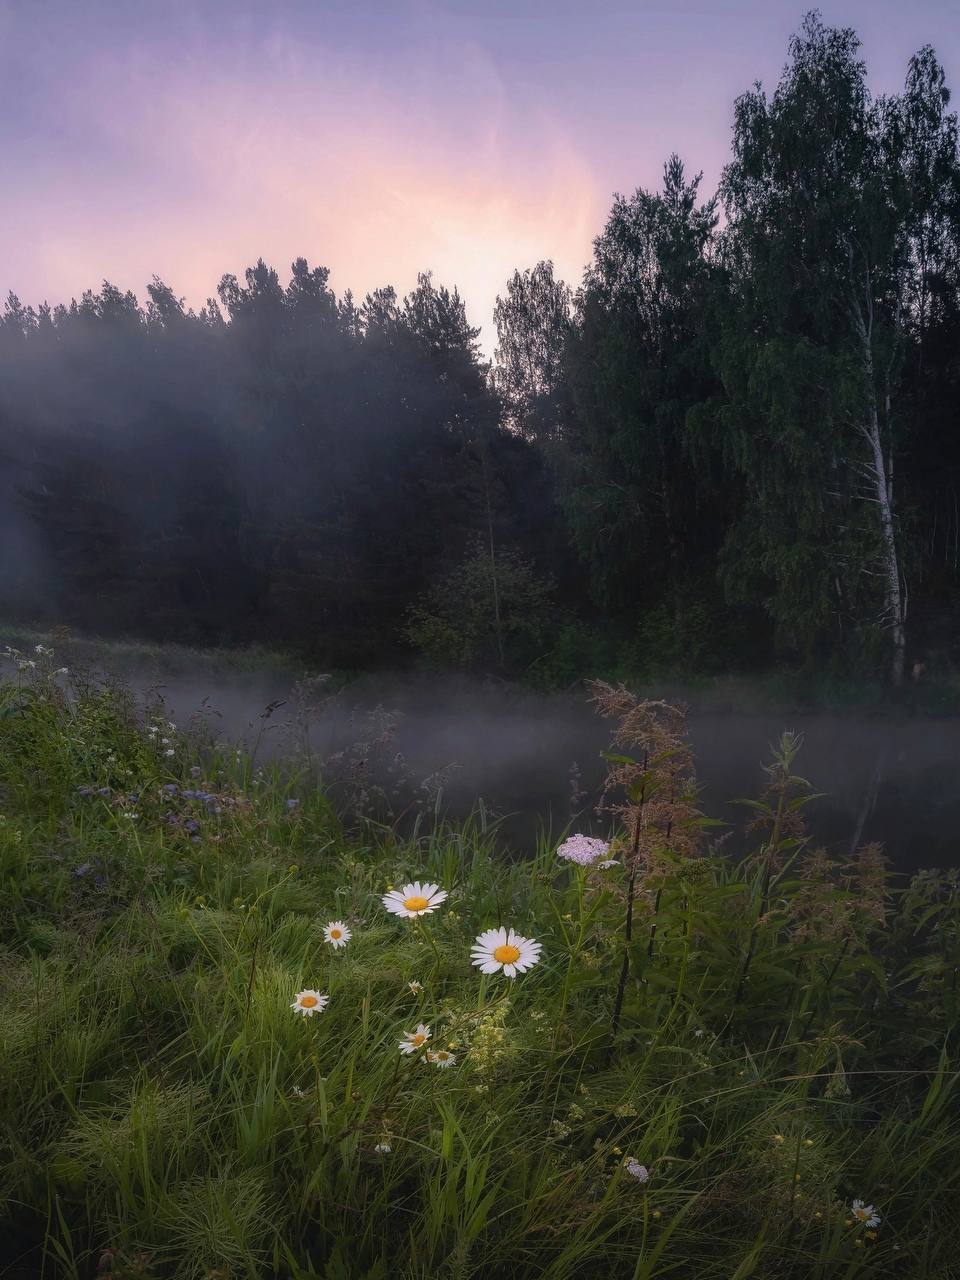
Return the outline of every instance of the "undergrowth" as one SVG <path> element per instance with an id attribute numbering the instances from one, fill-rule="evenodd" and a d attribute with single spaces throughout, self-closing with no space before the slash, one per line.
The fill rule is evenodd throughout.
<path id="1" fill-rule="evenodd" d="M 481 820 L 402 834 L 367 819 L 345 826 L 321 791 L 168 724 L 159 705 L 139 709 L 121 685 L 74 682 L 48 650 L 16 656 L 16 676 L 0 688 L 0 1212 L 3 1261 L 12 1277 L 286 1277 L 290 1280 L 455 1277 L 794 1278 L 954 1276 L 959 1241 L 960 1129 L 957 1104 L 960 920 L 957 873 L 926 872 L 901 885 L 872 846 L 842 866 L 809 845 L 802 820 L 811 790 L 795 772 L 798 741 L 786 735 L 768 769 L 768 790 L 747 808 L 753 853 L 734 866 L 714 825 L 700 813 L 679 709 L 598 685 L 599 708 L 616 721 L 600 843 L 542 841 L 513 860 L 494 854 L 493 833 Z M 475 937 L 501 925 L 541 944 L 540 958 L 512 979 L 470 963 Z M 435 910 L 408 918 L 389 913 L 382 897 L 416 881 L 448 894 Z M 291 1008 L 303 990 L 329 997 L 312 1017 Z M 431 1037 L 409 1054 L 399 1047 L 421 1025 Z M 324 932 L 332 920 L 352 933 L 336 948 Z"/>

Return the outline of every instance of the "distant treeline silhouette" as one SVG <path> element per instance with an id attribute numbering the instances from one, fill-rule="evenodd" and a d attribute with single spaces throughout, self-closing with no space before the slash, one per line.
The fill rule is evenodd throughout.
<path id="1" fill-rule="evenodd" d="M 671 155 L 659 191 L 617 197 L 577 290 L 556 279 L 550 261 L 515 273 L 496 305 L 496 360 L 485 364 L 460 296 L 424 275 L 405 299 L 386 287 L 357 302 L 328 288 L 328 271 L 297 258 L 287 285 L 262 260 L 195 313 L 155 277 L 145 306 L 108 283 L 67 306 L 28 308 L 11 294 L 0 324 L 0 606 L 7 617 L 197 643 L 268 643 L 347 668 L 395 661 L 418 652 L 441 664 L 535 671 L 554 682 L 613 666 L 705 670 L 782 661 L 881 671 L 897 684 L 914 663 L 951 665 L 960 653 L 960 158 L 943 70 L 928 46 L 910 59 L 901 95 L 872 97 L 855 34 L 806 17 L 774 93 L 754 87 L 736 101 L 732 156 L 712 199 Z"/>

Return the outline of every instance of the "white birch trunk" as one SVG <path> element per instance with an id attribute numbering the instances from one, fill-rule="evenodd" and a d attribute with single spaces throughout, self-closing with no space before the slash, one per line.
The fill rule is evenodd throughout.
<path id="1" fill-rule="evenodd" d="M 892 637 L 894 649 L 891 670 L 892 684 L 898 688 L 902 685 L 905 661 L 905 612 L 895 528 L 892 478 L 884 458 L 877 407 L 872 346 L 872 299 L 868 272 L 866 287 L 867 320 L 858 306 L 854 305 L 854 314 L 861 350 L 867 393 L 866 420 L 860 430 L 868 445 L 867 470 L 873 485 L 880 518 L 882 541 L 882 559 L 885 588 L 885 613 Z"/>

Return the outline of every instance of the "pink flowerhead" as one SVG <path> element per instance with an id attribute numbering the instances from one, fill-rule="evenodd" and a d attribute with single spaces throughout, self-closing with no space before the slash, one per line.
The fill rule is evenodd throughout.
<path id="1" fill-rule="evenodd" d="M 559 857 L 584 866 L 592 866 L 604 858 L 610 848 L 608 842 L 578 833 L 568 838 L 558 847 L 557 852 Z"/>

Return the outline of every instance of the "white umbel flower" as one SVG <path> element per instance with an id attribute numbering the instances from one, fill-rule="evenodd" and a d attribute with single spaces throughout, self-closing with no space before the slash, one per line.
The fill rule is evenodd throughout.
<path id="1" fill-rule="evenodd" d="M 431 1037 L 431 1030 L 429 1025 L 419 1024 L 414 1031 L 407 1034 L 403 1040 L 399 1042 L 399 1048 L 402 1054 L 410 1054 L 415 1053 L 421 1049 Z"/>
<path id="2" fill-rule="evenodd" d="M 858 1221 L 862 1225 L 868 1228 L 872 1228 L 878 1226 L 881 1221 L 881 1216 L 875 1209 L 873 1205 L 869 1205 L 860 1199 L 854 1199 L 852 1203 L 852 1214 Z"/>
<path id="3" fill-rule="evenodd" d="M 471 951 L 472 964 L 480 968 L 483 974 L 492 974 L 501 968 L 506 977 L 513 978 L 517 972 L 523 973 L 539 961 L 542 944 L 518 934 L 512 929 L 501 928 L 487 930 L 478 935 Z"/>
<path id="4" fill-rule="evenodd" d="M 632 1177 L 641 1183 L 646 1183 L 650 1176 L 647 1167 L 639 1163 L 635 1157 L 627 1157 L 624 1163 L 625 1171 Z"/>
<path id="5" fill-rule="evenodd" d="M 387 1142 L 378 1142 L 373 1149 L 376 1154 L 389 1154 L 392 1150 L 391 1144 Z"/>
<path id="6" fill-rule="evenodd" d="M 452 1067 L 456 1061 L 456 1055 L 447 1050 L 428 1051 L 425 1056 L 427 1061 L 442 1069 Z"/>
<path id="7" fill-rule="evenodd" d="M 578 833 L 567 838 L 557 849 L 557 854 L 560 858 L 585 866 L 598 865 L 609 851 L 609 843 L 601 839 L 592 837 Z"/>
<path id="8" fill-rule="evenodd" d="M 324 934 L 325 940 L 331 944 L 334 948 L 340 948 L 346 945 L 352 936 L 352 932 L 343 921 L 333 921 L 324 927 Z"/>
<path id="9" fill-rule="evenodd" d="M 329 997 L 311 989 L 307 989 L 297 994 L 291 1008 L 306 1017 L 310 1017 L 317 1013 L 322 1013 L 329 1002 Z"/>
<path id="10" fill-rule="evenodd" d="M 449 895 L 436 884 L 414 882 L 406 885 L 401 890 L 392 890 L 382 897 L 382 903 L 387 910 L 401 917 L 412 918 L 434 911 Z"/>

